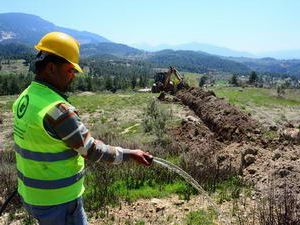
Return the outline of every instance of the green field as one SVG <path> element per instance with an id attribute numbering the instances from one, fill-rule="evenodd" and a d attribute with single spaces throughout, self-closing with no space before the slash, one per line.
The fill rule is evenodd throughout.
<path id="1" fill-rule="evenodd" d="M 254 88 L 228 87 L 217 87 L 212 89 L 216 94 L 216 95 L 220 97 L 224 97 L 228 102 L 232 104 L 241 106 L 250 105 L 270 107 L 279 106 L 289 106 L 293 107 L 296 106 L 300 106 L 300 90 L 294 89 L 288 89 L 286 94 L 282 97 L 278 97 L 275 89 Z"/>
<path id="2" fill-rule="evenodd" d="M 82 120 L 91 131 L 92 135 L 96 138 L 103 138 L 108 144 L 131 148 L 135 148 L 139 147 L 156 155 L 171 161 L 178 165 L 181 163 L 181 158 L 177 155 L 170 155 L 172 149 L 166 143 L 169 137 L 164 136 L 160 134 L 161 140 L 155 132 L 145 132 L 143 122 L 147 113 L 147 109 L 152 101 L 156 98 L 158 94 L 129 92 L 126 92 L 118 92 L 114 94 L 107 92 L 93 93 L 87 92 L 72 94 L 69 100 L 77 109 Z M 120 166 L 112 166 L 105 163 L 94 164 L 88 163 L 87 168 L 85 200 L 87 211 L 92 213 L 104 208 L 109 205 L 116 205 L 121 200 L 129 202 L 133 202 L 140 198 L 151 198 L 155 197 L 160 198 L 168 196 L 175 193 L 185 199 L 189 199 L 191 195 L 197 193 L 194 189 L 186 183 L 177 175 L 165 169 L 155 165 L 150 168 L 140 167 L 133 163 L 126 163 Z M 296 108 L 299 112 L 300 100 L 300 90 L 287 90 L 286 95 L 282 98 L 278 98 L 274 89 L 249 88 L 225 87 L 216 87 L 213 89 L 217 96 L 222 97 L 231 103 L 247 110 L 255 108 L 266 108 L 271 112 L 274 107 L 282 107 L 279 109 Z M 246 189 L 235 177 L 216 185 L 216 190 L 212 193 L 214 198 L 219 204 L 237 198 L 242 191 L 248 191 L 251 189 L 246 186 Z M 178 116 L 183 109 L 182 105 L 167 103 L 157 103 L 158 110 L 165 113 L 166 127 L 177 126 L 182 119 Z M 7 117 L 11 116 L 11 107 L 13 102 L 17 96 L 0 96 L 0 116 L 5 115 Z M 187 216 L 188 224 L 192 224 L 205 218 L 209 218 L 209 222 L 204 224 L 212 224 L 213 217 L 204 213 L 191 213 Z M 197 81 L 197 74 L 189 74 L 191 80 Z M 0 163 L 12 165 L 12 161 L 4 161 L 3 156 Z M 5 178 L 10 179 L 9 183 L 13 182 L 13 175 Z M 8 128 L 11 126 L 4 121 L 4 127 Z M 157 143 L 165 144 L 165 146 L 157 145 Z M 4 150 L 12 149 L 11 146 Z M 13 155 L 13 151 L 9 153 Z M 10 173 L 14 174 L 11 170 Z"/>
<path id="3" fill-rule="evenodd" d="M 198 86 L 200 77 L 201 77 L 201 74 L 195 73 L 185 72 L 184 75 L 184 79 L 189 86 L 196 87 Z"/>

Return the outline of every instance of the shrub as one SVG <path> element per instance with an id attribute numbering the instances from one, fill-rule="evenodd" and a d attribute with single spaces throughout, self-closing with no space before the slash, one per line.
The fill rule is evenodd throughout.
<path id="1" fill-rule="evenodd" d="M 171 116 L 171 114 L 167 112 L 168 111 L 162 109 L 156 99 L 152 99 L 145 109 L 144 116 L 142 123 L 143 128 L 145 133 L 149 132 L 153 134 L 155 137 L 155 145 L 162 146 L 166 146 L 169 142 L 169 141 L 166 135 L 166 128 L 167 122 Z"/>

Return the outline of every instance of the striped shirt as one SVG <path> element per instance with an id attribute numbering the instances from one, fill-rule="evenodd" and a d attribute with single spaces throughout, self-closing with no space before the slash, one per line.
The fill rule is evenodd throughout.
<path id="1" fill-rule="evenodd" d="M 101 140 L 97 140 L 92 137 L 89 131 L 86 127 L 82 122 L 76 110 L 72 105 L 64 103 L 59 103 L 48 111 L 45 116 L 43 121 L 45 130 L 54 138 L 61 140 L 68 146 L 76 151 L 80 154 L 85 158 L 94 161 L 104 160 L 117 164 L 121 163 L 124 160 L 128 159 L 128 154 L 130 150 L 104 144 Z"/>

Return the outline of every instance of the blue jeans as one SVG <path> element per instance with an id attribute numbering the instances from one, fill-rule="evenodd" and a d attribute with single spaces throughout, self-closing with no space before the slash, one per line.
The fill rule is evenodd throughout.
<path id="1" fill-rule="evenodd" d="M 35 218 L 37 219 L 40 225 L 87 225 L 87 219 L 83 206 L 83 202 L 81 197 L 79 198 L 67 203 L 51 206 L 34 206 L 24 203 L 24 206 L 29 213 Z"/>

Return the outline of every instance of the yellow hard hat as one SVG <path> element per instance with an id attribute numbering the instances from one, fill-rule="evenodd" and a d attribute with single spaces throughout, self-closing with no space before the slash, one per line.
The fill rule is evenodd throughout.
<path id="1" fill-rule="evenodd" d="M 79 46 L 80 46 L 78 41 L 69 35 L 61 32 L 51 32 L 42 37 L 42 38 L 36 46 L 35 44 L 35 48 L 40 51 L 43 51 L 51 53 L 61 57 L 65 59 L 69 62 L 74 65 L 74 67 L 77 71 L 82 73 L 83 72 L 80 66 L 78 65 L 79 61 Z"/>

